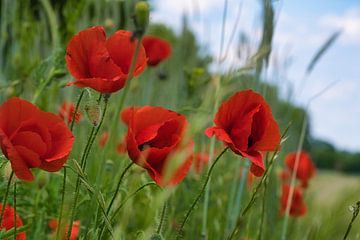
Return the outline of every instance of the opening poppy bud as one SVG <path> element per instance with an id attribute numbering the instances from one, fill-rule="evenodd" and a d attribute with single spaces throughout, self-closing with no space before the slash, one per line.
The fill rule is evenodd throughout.
<path id="1" fill-rule="evenodd" d="M 100 106 L 98 102 L 88 102 L 85 106 L 85 110 L 87 114 L 88 118 L 93 125 L 96 126 L 99 124 L 101 112 Z"/>
<path id="2" fill-rule="evenodd" d="M 145 1 L 139 1 L 135 6 L 135 24 L 137 28 L 137 32 L 141 35 L 144 33 L 147 26 L 149 22 L 149 6 L 147 2 Z"/>

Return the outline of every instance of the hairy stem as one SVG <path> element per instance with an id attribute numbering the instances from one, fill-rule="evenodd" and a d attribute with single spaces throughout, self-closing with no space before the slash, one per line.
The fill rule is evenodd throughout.
<path id="1" fill-rule="evenodd" d="M 65 197 L 66 183 L 67 174 L 66 173 L 66 169 L 64 166 L 63 171 L 64 171 L 63 176 L 63 181 L 62 190 L 61 194 L 62 194 L 61 198 L 61 202 L 59 215 L 58 220 L 58 226 L 56 234 L 56 240 L 58 240 L 60 237 L 60 229 L 62 229 L 62 218 L 64 206 Z"/>
<path id="2" fill-rule="evenodd" d="M 13 226 L 14 230 L 14 240 L 16 240 L 17 226 L 16 210 L 16 181 L 14 181 L 14 185 L 13 200 L 14 216 L 14 228 Z"/>
<path id="3" fill-rule="evenodd" d="M 343 240 L 346 240 L 349 234 L 352 227 L 353 222 L 354 222 L 358 215 L 360 211 L 360 201 L 359 201 L 355 204 L 357 205 L 353 207 L 353 215 L 347 229 L 345 234 Z"/>
<path id="4" fill-rule="evenodd" d="M 80 160 L 80 165 L 83 171 L 85 170 L 86 166 L 86 161 L 88 157 L 93 144 L 98 133 L 102 125 L 106 112 L 108 104 L 108 97 L 104 98 L 105 105 L 104 110 L 102 114 L 100 122 L 98 126 L 93 126 L 90 134 L 85 148 L 83 152 L 81 162 Z M 73 222 L 75 218 L 76 207 L 79 194 L 79 189 L 81 180 L 80 178 L 80 174 L 78 174 L 77 177 L 75 191 L 74 195 L 75 194 L 71 212 L 71 214 L 69 226 L 67 233 L 67 238 L 65 239 L 69 240 L 70 239 Z M 101 94 L 99 98 L 100 100 L 102 95 Z"/>
<path id="5" fill-rule="evenodd" d="M 121 175 L 117 184 L 116 189 L 112 198 L 107 209 L 106 213 L 108 216 L 110 212 L 113 204 L 115 200 L 120 189 L 121 184 L 125 175 L 127 172 L 131 167 L 134 163 L 132 161 L 123 171 Z"/>
<path id="6" fill-rule="evenodd" d="M 291 176 L 290 189 L 285 211 L 284 221 L 283 225 L 281 238 L 282 240 L 286 240 L 287 236 L 287 232 L 289 219 L 289 215 L 292 201 L 294 193 L 296 181 L 296 177 L 299 165 L 301 149 L 302 149 L 305 137 L 307 125 L 307 121 L 306 114 L 303 121 L 303 124 L 301 130 L 300 140 L 298 146 L 295 161 L 294 168 Z"/>
<path id="7" fill-rule="evenodd" d="M 85 92 L 85 90 L 84 88 L 81 92 L 76 104 L 75 110 L 73 114 L 71 123 L 70 128 L 71 131 L 73 131 L 73 129 L 77 113 L 78 113 L 78 110 L 82 99 Z"/>
<path id="8" fill-rule="evenodd" d="M 3 199 L 1 212 L 0 219 L 0 226 L 2 223 L 2 221 L 5 209 L 6 204 L 9 191 L 11 182 L 13 178 L 14 174 L 14 172 L 12 171 L 8 180 L 7 187 L 5 193 L 4 199 Z"/>
<path id="9" fill-rule="evenodd" d="M 156 232 L 157 234 L 161 234 L 162 227 L 165 219 L 166 214 L 167 202 L 166 200 L 163 205 L 161 215 L 159 224 Z"/>
<path id="10" fill-rule="evenodd" d="M 228 147 L 226 147 L 218 156 L 212 164 L 208 172 L 204 183 L 199 193 L 195 199 L 191 206 L 188 210 L 186 214 L 184 219 L 181 224 L 177 234 L 176 239 L 180 239 L 182 235 L 183 229 L 191 213 L 194 209 L 196 205 L 200 199 L 202 195 L 205 191 L 207 185 L 211 176 L 211 174 L 216 164 L 223 154 L 227 151 Z"/>

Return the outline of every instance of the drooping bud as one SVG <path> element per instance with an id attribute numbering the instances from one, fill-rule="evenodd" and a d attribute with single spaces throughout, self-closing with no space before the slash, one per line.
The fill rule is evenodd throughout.
<path id="1" fill-rule="evenodd" d="M 135 8 L 135 17 L 136 33 L 140 35 L 142 35 L 144 34 L 149 22 L 149 4 L 145 1 L 140 1 L 136 3 Z"/>

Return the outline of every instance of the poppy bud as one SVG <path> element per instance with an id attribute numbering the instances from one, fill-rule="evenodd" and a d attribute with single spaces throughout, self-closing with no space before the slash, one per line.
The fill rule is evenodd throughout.
<path id="1" fill-rule="evenodd" d="M 114 162 L 112 160 L 108 159 L 107 161 L 106 159 L 105 166 L 105 170 L 108 172 L 112 171 L 114 168 Z"/>
<path id="2" fill-rule="evenodd" d="M 104 20 L 106 21 L 104 23 L 105 28 L 110 29 L 114 28 L 115 26 L 114 21 L 112 19 L 108 18 Z"/>
<path id="3" fill-rule="evenodd" d="M 145 1 L 139 1 L 135 6 L 135 22 L 137 29 L 137 30 L 141 35 L 144 33 L 147 26 L 149 22 L 149 6 L 147 2 Z"/>
<path id="4" fill-rule="evenodd" d="M 94 101 L 89 101 L 85 106 L 85 110 L 90 121 L 94 126 L 97 126 L 99 123 L 100 119 L 101 111 L 99 103 Z"/>

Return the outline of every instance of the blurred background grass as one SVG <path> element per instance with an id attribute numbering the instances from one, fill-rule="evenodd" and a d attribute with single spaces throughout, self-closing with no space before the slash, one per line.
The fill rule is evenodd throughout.
<path id="1" fill-rule="evenodd" d="M 268 184 L 265 205 L 266 210 L 263 239 L 279 239 L 282 220 L 279 214 L 279 186 L 278 173 L 282 167 L 285 154 L 296 150 L 303 121 L 310 118 L 308 111 L 280 96 L 278 85 L 264 81 L 262 72 L 267 68 L 270 54 L 274 30 L 274 14 L 271 1 L 264 0 L 261 15 L 263 26 L 259 45 L 246 41 L 246 37 L 240 38 L 238 52 L 247 49 L 257 49 L 252 52 L 247 51 L 246 64 L 234 67 L 226 71 L 216 72 L 211 68 L 217 61 L 216 56 L 210 56 L 198 42 L 187 21 L 187 16 L 183 16 L 181 32 L 175 32 L 165 23 L 150 24 L 147 34 L 157 35 L 171 42 L 173 49 L 171 58 L 156 68 L 148 69 L 139 77 L 132 80 L 127 105 L 159 105 L 185 114 L 190 122 L 191 134 L 196 142 L 195 149 L 199 151 L 207 151 L 210 140 L 203 136 L 203 130 L 212 124 L 212 111 L 216 86 L 221 81 L 221 98 L 225 99 L 236 91 L 248 88 L 261 92 L 270 104 L 282 131 L 291 123 L 288 136 L 277 159 Z M 120 28 L 134 30 L 132 15 L 135 1 L 109 0 L 2 0 L 0 4 L 0 98 L 1 102 L 13 95 L 30 100 L 36 98 L 37 105 L 47 111 L 57 112 L 63 100 L 76 101 L 80 89 L 65 86 L 71 79 L 64 62 L 65 50 L 68 40 L 80 30 L 93 25 L 103 25 L 109 35 Z M 290 220 L 290 239 L 341 239 L 351 217 L 348 207 L 359 200 L 360 184 L 359 178 L 360 166 L 360 153 L 352 153 L 338 150 L 328 142 L 312 137 L 311 126 L 306 131 L 304 147 L 311 155 L 319 170 L 306 193 L 307 216 Z M 164 200 L 169 197 L 164 236 L 170 238 L 201 184 L 200 177 L 192 173 L 176 189 L 161 191 L 155 186 L 151 185 L 143 189 L 126 203 L 116 220 L 113 231 L 117 239 L 146 239 L 154 232 Z M 47 220 L 57 218 L 60 200 L 61 173 L 51 175 L 39 171 L 36 182 L 19 184 L 18 197 L 18 208 L 24 220 L 30 227 L 28 233 L 29 239 L 45 239 L 50 231 L 47 226 Z M 223 239 L 229 203 L 233 197 L 231 193 L 240 179 L 240 169 L 245 162 L 228 152 L 215 171 L 212 183 L 208 217 L 208 239 Z M 129 162 L 127 155 L 119 155 L 114 150 L 116 142 L 109 142 L 111 151 L 106 152 L 98 146 L 92 151 L 87 170 L 89 181 L 108 199 L 115 184 L 114 180 Z M 92 239 L 97 235 L 93 220 L 100 214 L 94 197 L 83 188 L 77 217 L 82 221 L 81 239 Z M 130 194 L 150 180 L 139 167 L 133 167 L 122 187 L 122 198 L 118 200 L 118 205 Z M 259 217 L 261 213 L 261 195 L 251 213 L 242 224 L 241 237 L 257 238 Z M 73 166 L 72 159 L 78 159 L 89 132 L 90 124 L 86 119 L 74 127 L 77 140 L 68 164 Z M 202 202 L 192 216 L 185 229 L 185 239 L 200 239 L 202 216 Z M 121 92 L 111 97 L 109 114 L 105 120 L 103 131 L 109 130 Z M 333 44 L 327 40 L 309 64 L 309 72 L 321 60 L 322 54 Z M 360 223 L 356 221 L 350 239 L 360 239 Z M 91 102 L 98 97 L 95 92 L 86 91 L 85 102 Z M 253 187 L 248 187 L 242 201 L 243 205 L 248 201 Z M 120 141 L 126 129 L 122 124 L 116 137 Z M 67 190 L 67 201 L 70 202 L 73 190 L 70 186 Z M 99 166 L 103 167 L 105 174 L 98 177 Z M 280 76 L 271 76 L 279 85 L 281 81 Z M 75 184 L 73 172 L 68 184 Z M 0 189 L 5 190 L 6 181 L 2 181 Z M 216 149 L 221 149 L 221 145 L 217 143 Z"/>

